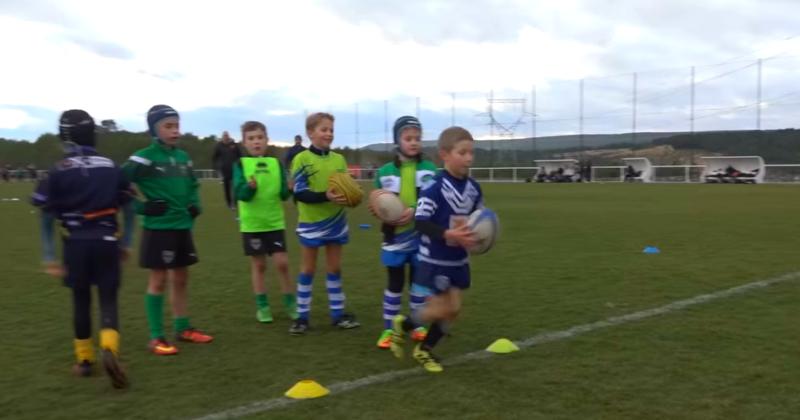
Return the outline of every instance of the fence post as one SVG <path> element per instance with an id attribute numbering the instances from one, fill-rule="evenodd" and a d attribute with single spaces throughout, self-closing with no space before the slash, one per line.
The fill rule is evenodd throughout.
<path id="1" fill-rule="evenodd" d="M 490 168 L 489 177 L 489 181 L 492 182 L 494 181 L 494 168 Z"/>
<path id="2" fill-rule="evenodd" d="M 517 182 L 517 169 L 515 166 L 512 171 L 512 180 L 513 182 Z"/>
<path id="3" fill-rule="evenodd" d="M 690 168 L 691 167 L 687 166 L 685 168 L 685 182 L 688 183 L 690 182 Z"/>

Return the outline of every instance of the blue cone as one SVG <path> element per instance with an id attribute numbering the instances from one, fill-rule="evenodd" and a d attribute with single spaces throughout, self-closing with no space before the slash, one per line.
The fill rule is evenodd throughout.
<path id="1" fill-rule="evenodd" d="M 369 224 L 360 224 L 359 227 L 360 229 L 367 230 L 371 228 L 371 225 Z"/>
<path id="2" fill-rule="evenodd" d="M 643 251 L 643 253 L 648 254 L 659 254 L 660 252 L 659 248 L 654 246 L 646 246 Z"/>

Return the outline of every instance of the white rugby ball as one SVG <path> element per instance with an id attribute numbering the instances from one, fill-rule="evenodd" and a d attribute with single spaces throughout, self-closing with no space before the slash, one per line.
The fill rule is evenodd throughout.
<path id="1" fill-rule="evenodd" d="M 471 213 L 468 219 L 468 225 L 475 234 L 477 241 L 476 245 L 467 250 L 470 254 L 477 255 L 486 253 L 491 249 L 496 241 L 499 231 L 499 223 L 498 218 L 495 212 L 487 208 L 482 208 Z"/>
<path id="2" fill-rule="evenodd" d="M 378 218 L 385 222 L 393 222 L 401 218 L 406 207 L 397 195 L 388 191 L 382 189 L 378 189 L 371 192 L 369 198 L 371 207 L 373 208 Z"/>

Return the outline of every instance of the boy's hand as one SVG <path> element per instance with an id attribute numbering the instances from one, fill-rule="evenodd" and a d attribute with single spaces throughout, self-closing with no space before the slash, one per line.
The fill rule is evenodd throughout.
<path id="1" fill-rule="evenodd" d="M 120 249 L 120 259 L 122 263 L 126 263 L 130 257 L 131 252 L 130 248 L 122 247 Z"/>
<path id="2" fill-rule="evenodd" d="M 62 278 L 66 276 L 66 271 L 63 266 L 64 265 L 54 261 L 44 262 L 44 270 L 43 268 L 44 273 L 57 278 Z"/>
<path id="3" fill-rule="evenodd" d="M 193 220 L 194 219 L 200 214 L 200 211 L 198 207 L 193 204 L 190 204 L 187 208 L 188 211 Z"/>
<path id="4" fill-rule="evenodd" d="M 415 214 L 414 209 L 410 208 L 406 208 L 403 212 L 400 218 L 395 221 L 390 223 L 391 225 L 398 226 L 402 226 L 407 224 L 413 220 Z"/>
<path id="5" fill-rule="evenodd" d="M 257 183 L 254 176 L 251 176 L 250 179 L 247 184 L 250 189 L 257 189 Z"/>
<path id="6" fill-rule="evenodd" d="M 444 234 L 445 240 L 456 243 L 461 247 L 467 249 L 474 247 L 477 243 L 474 232 L 470 229 L 468 225 L 464 224 L 456 228 L 446 230 Z"/>
<path id="7" fill-rule="evenodd" d="M 160 216 L 166 213 L 168 209 L 168 205 L 166 201 L 162 200 L 152 200 L 144 203 L 143 214 L 147 216 Z"/>
<path id="8" fill-rule="evenodd" d="M 331 189 L 326 192 L 326 196 L 328 200 L 336 204 L 342 205 L 346 205 L 346 200 L 344 195 L 336 193 L 335 191 Z"/>

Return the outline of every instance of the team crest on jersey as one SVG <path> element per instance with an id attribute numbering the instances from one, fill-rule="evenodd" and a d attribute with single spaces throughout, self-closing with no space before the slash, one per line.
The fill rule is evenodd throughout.
<path id="1" fill-rule="evenodd" d="M 262 243 L 261 239 L 257 238 L 251 238 L 250 241 L 250 246 L 255 250 L 261 249 Z"/>
<path id="2" fill-rule="evenodd" d="M 175 252 L 170 250 L 165 250 L 163 251 L 162 252 L 162 259 L 164 263 L 169 264 L 173 262 L 175 257 Z"/>

